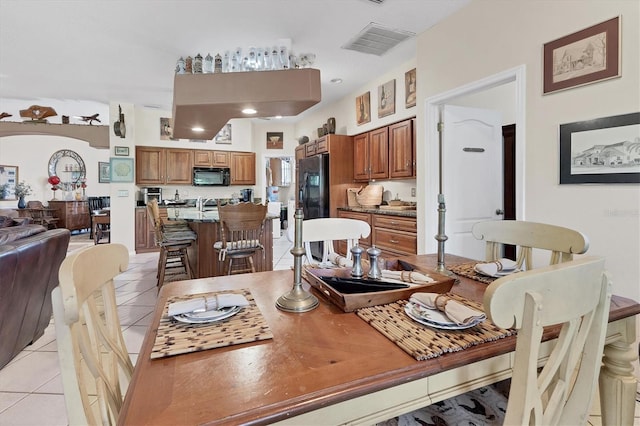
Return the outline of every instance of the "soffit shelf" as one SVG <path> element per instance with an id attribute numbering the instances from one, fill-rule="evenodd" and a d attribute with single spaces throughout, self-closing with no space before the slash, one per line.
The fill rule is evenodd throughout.
<path id="1" fill-rule="evenodd" d="M 68 137 L 85 141 L 91 146 L 98 149 L 109 149 L 109 126 L 99 125 L 56 124 L 52 123 L 9 122 L 0 122 L 0 137 L 6 136 L 25 135 L 51 135 Z"/>
<path id="2" fill-rule="evenodd" d="M 308 68 L 301 69 L 205 74 L 176 74 L 174 80 L 173 123 L 173 136 L 182 139 L 213 139 L 222 127 L 232 118 L 246 118 L 284 116 L 295 116 L 321 101 L 320 70 Z M 252 107 L 258 112 L 250 117 L 242 113 L 242 108 Z M 202 127 L 205 131 L 197 133 L 192 130 L 193 127 Z"/>

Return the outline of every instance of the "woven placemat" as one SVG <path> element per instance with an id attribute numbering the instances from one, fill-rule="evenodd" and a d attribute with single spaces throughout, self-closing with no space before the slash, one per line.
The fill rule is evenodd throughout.
<path id="1" fill-rule="evenodd" d="M 359 309 L 356 314 L 410 355 L 419 361 L 434 358 L 446 353 L 459 351 L 472 346 L 506 337 L 515 334 L 515 330 L 498 328 L 488 319 L 473 327 L 462 330 L 445 330 L 432 328 L 421 324 L 410 318 L 403 309 L 408 300 L 401 300 L 385 305 L 381 305 Z M 453 294 L 448 294 L 450 297 L 481 311 L 482 305 Z"/>
<path id="2" fill-rule="evenodd" d="M 466 263 L 450 266 L 446 266 L 449 270 L 457 275 L 463 276 L 483 283 L 490 284 L 498 278 L 483 275 L 478 273 L 474 270 L 475 265 L 479 262 L 472 262 L 470 263 Z"/>
<path id="3" fill-rule="evenodd" d="M 151 359 L 155 359 L 221 347 L 274 338 L 253 297 L 248 289 L 243 289 L 238 291 L 223 291 L 171 297 L 166 302 L 160 322 L 151 355 Z M 195 297 L 208 297 L 224 293 L 239 293 L 244 295 L 250 304 L 235 315 L 224 320 L 207 324 L 185 324 L 168 317 L 168 305 L 175 301 L 191 299 Z"/>

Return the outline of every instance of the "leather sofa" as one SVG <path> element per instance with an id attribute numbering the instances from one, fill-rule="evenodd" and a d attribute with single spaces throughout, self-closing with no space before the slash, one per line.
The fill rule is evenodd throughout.
<path id="1" fill-rule="evenodd" d="M 51 291 L 58 283 L 58 270 L 67 253 L 70 237 L 70 231 L 66 229 L 47 230 L 41 225 L 30 224 L 0 216 L 0 367 L 1 369 L 26 347 L 43 335 L 45 328 L 49 325 L 52 314 Z"/>

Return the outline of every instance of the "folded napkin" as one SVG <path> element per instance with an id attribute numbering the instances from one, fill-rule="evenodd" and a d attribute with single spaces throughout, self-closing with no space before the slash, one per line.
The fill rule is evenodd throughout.
<path id="1" fill-rule="evenodd" d="M 213 310 L 226 307 L 241 306 L 248 306 L 249 304 L 248 300 L 242 294 L 230 294 L 226 293 L 208 297 L 204 296 L 192 299 L 170 303 L 168 307 L 168 316 L 172 316 L 192 312 L 196 310 Z"/>
<path id="2" fill-rule="evenodd" d="M 432 278 L 427 275 L 418 272 L 412 271 L 403 271 L 385 270 L 381 271 L 382 278 L 392 279 L 410 283 L 426 283 L 435 282 Z"/>
<path id="3" fill-rule="evenodd" d="M 486 316 L 483 312 L 473 309 L 451 298 L 445 294 L 431 293 L 413 293 L 410 298 L 409 301 L 429 309 L 436 309 L 443 312 L 453 321 L 459 325 L 466 325 L 484 320 Z"/>
<path id="4" fill-rule="evenodd" d="M 328 261 L 338 266 L 339 267 L 352 267 L 353 265 L 353 261 L 349 260 L 345 257 L 336 253 L 329 253 L 328 256 Z"/>
<path id="5" fill-rule="evenodd" d="M 479 273 L 493 277 L 498 277 L 508 275 L 515 272 L 518 272 L 517 265 L 518 264 L 514 261 L 506 258 L 502 258 L 495 261 L 484 263 L 480 263 L 476 264 L 475 269 Z"/>

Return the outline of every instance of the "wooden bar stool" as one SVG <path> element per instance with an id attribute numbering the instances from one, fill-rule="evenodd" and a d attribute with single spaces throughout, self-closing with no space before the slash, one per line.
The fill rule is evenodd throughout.
<path id="1" fill-rule="evenodd" d="M 260 241 L 262 237 L 268 206 L 247 202 L 236 204 L 228 204 L 222 207 L 218 202 L 218 209 L 220 221 L 221 241 L 214 243 L 214 249 L 218 254 L 218 260 L 225 262 L 227 275 L 251 272 L 256 272 L 253 260 L 253 255 L 260 251 L 264 254 L 264 249 Z M 242 261 L 243 265 L 237 264 L 234 270 L 234 261 Z"/>
<path id="2" fill-rule="evenodd" d="M 194 276 L 190 264 L 187 250 L 197 238 L 196 233 L 192 231 L 185 222 L 178 222 L 164 225 L 160 216 L 157 200 L 152 200 L 147 206 L 148 215 L 154 229 L 154 237 L 155 243 L 160 249 L 160 254 L 158 262 L 157 285 L 160 288 L 163 284 L 168 271 L 173 275 L 184 273 L 187 279 L 192 279 Z"/>

